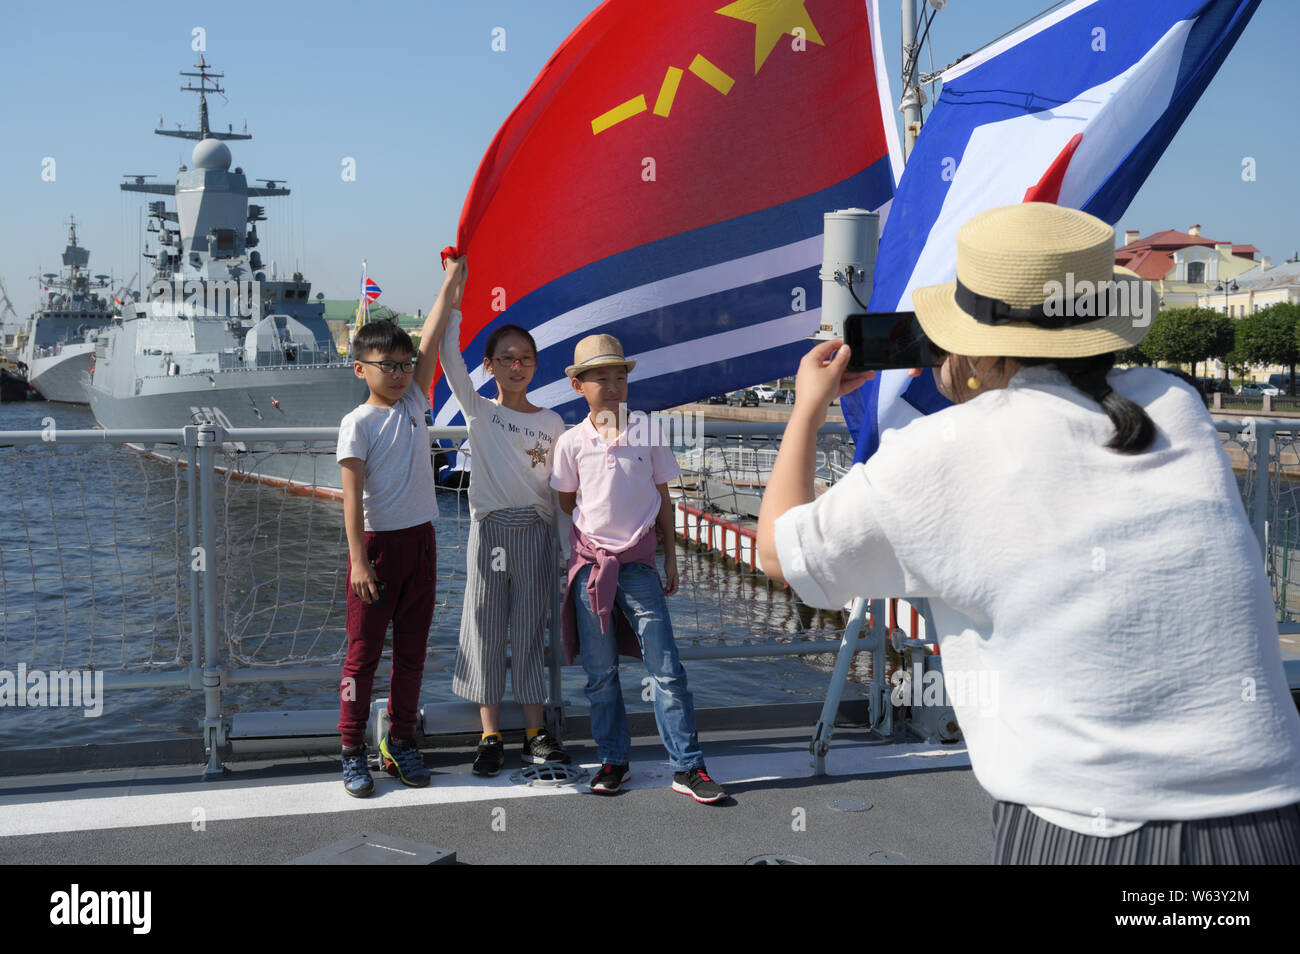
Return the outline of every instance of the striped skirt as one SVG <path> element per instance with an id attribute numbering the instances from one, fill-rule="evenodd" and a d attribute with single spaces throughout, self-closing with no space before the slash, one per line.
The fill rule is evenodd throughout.
<path id="1" fill-rule="evenodd" d="M 544 639 L 556 585 L 555 543 L 551 526 L 533 507 L 493 510 L 471 524 L 467 553 L 467 578 L 461 622 L 459 650 L 452 688 L 457 695 L 481 705 L 495 705 L 503 699 L 506 683 L 506 647 L 510 646 L 513 696 L 519 704 L 544 704 L 547 692 Z"/>
<path id="2" fill-rule="evenodd" d="M 1153 820 L 1124 835 L 1112 837 L 1093 836 L 1075 832 L 1042 819 L 1021 804 L 996 801 L 991 809 L 995 843 L 993 860 L 994 864 L 1088 864 L 1235 865 L 1300 863 L 1300 803 L 1278 809 L 1224 817 L 1181 821 Z"/>

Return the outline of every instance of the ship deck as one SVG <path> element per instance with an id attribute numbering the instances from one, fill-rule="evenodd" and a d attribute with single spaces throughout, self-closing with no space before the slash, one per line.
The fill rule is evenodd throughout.
<path id="1" fill-rule="evenodd" d="M 719 805 L 702 805 L 673 792 L 662 745 L 656 736 L 634 737 L 631 775 L 620 794 L 597 797 L 585 785 L 531 786 L 511 782 L 519 747 L 507 738 L 507 767 L 497 778 L 483 779 L 471 775 L 472 747 L 462 746 L 425 752 L 435 780 L 427 789 L 413 789 L 377 773 L 375 794 L 364 801 L 346 796 L 336 758 L 322 757 L 234 763 L 225 779 L 204 783 L 200 765 L 122 768 L 0 778 L 0 861 L 9 864 L 284 864 L 357 835 L 381 835 L 455 852 L 458 864 L 741 864 L 758 856 L 793 856 L 817 864 L 890 863 L 988 863 L 991 859 L 990 798 L 974 779 L 964 747 L 890 741 L 854 727 L 838 727 L 827 760 L 828 775 L 812 777 L 808 727 L 749 730 L 700 732 L 711 774 L 726 787 L 729 798 Z M 591 770 L 597 753 L 588 739 L 568 743 L 575 760 Z"/>

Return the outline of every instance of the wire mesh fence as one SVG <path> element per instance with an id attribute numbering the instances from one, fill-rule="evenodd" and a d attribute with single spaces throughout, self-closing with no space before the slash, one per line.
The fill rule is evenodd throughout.
<path id="1" fill-rule="evenodd" d="M 7 516 L 0 523 L 0 671 L 79 669 L 130 677 L 136 689 L 152 678 L 177 696 L 143 722 L 191 723 L 199 665 L 276 682 L 275 704 L 294 705 L 284 682 L 309 671 L 321 692 L 345 655 L 347 549 L 332 440 L 219 444 L 213 453 L 213 554 L 198 546 L 203 512 L 198 504 L 193 427 L 163 443 L 147 440 L 148 456 L 104 432 L 60 432 L 57 440 L 41 440 L 29 432 L 0 432 L 0 470 Z M 743 655 L 785 651 L 838 638 L 846 615 L 811 609 L 763 573 L 754 543 L 754 517 L 779 446 L 779 424 L 716 429 L 677 452 L 684 473 L 672 487 L 677 503 L 680 590 L 669 602 L 679 643 Z M 1259 538 L 1281 620 L 1300 621 L 1300 441 L 1292 421 L 1216 421 L 1223 447 L 1233 462 L 1248 518 Z M 469 510 L 465 489 L 438 489 L 437 603 L 429 643 L 430 669 L 446 669 L 454 663 L 465 584 Z M 847 431 L 828 428 L 818 437 L 817 485 L 833 484 L 853 463 Z M 198 577 L 215 575 L 216 658 L 201 659 Z"/>
<path id="2" fill-rule="evenodd" d="M 58 670 L 73 668 L 127 671 L 154 671 L 184 667 L 190 662 L 190 557 L 187 477 L 180 466 L 145 458 L 111 445 L 81 445 L 52 442 L 4 447 L 0 454 L 0 473 L 7 516 L 0 523 L 0 669 L 11 669 L 23 662 L 29 669 Z"/>

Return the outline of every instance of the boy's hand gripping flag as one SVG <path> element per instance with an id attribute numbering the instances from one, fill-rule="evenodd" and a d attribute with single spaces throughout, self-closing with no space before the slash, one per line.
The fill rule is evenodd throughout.
<path id="1" fill-rule="evenodd" d="M 586 18 L 560 47 L 495 137 L 477 172 L 462 212 L 455 253 L 470 257 L 460 344 L 477 385 L 487 383 L 480 364 L 487 335 L 503 322 L 523 325 L 535 335 L 540 355 L 530 399 L 575 421 L 586 410 L 563 374 L 578 339 L 599 332 L 614 334 L 637 364 L 629 403 L 651 411 L 792 373 L 819 323 L 823 212 L 841 208 L 882 209 L 892 196 L 898 149 L 872 6 L 841 0 L 659 0 L 609 0 Z M 430 395 L 438 424 L 450 423 L 460 411 L 442 379 Z"/>
<path id="2" fill-rule="evenodd" d="M 984 210 L 1024 201 L 1046 201 L 1083 210 L 1115 225 L 1252 16 L 1260 0 L 1079 0 L 957 64 L 943 75 L 943 90 L 906 166 L 880 243 L 870 308 L 874 311 L 912 310 L 912 290 L 955 279 L 956 234 L 961 225 Z M 856 460 L 876 452 L 881 432 L 950 405 L 936 390 L 931 372 L 911 379 L 906 371 L 887 371 L 841 400 L 846 418 L 857 437 Z"/>

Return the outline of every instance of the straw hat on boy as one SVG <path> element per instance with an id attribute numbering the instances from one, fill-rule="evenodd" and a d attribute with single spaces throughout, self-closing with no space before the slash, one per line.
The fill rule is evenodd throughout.
<path id="1" fill-rule="evenodd" d="M 607 334 L 598 334 L 588 336 L 580 340 L 575 347 L 574 364 L 566 367 L 566 374 L 571 378 L 583 372 L 597 368 L 613 365 L 624 365 L 630 373 L 637 363 L 634 359 L 625 358 L 621 343 L 614 336 Z"/>

